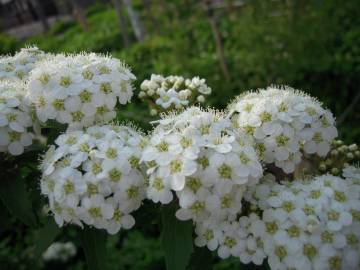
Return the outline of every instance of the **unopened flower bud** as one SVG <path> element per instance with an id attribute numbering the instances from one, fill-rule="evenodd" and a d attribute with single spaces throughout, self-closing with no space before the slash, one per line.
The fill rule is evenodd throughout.
<path id="1" fill-rule="evenodd" d="M 347 159 L 351 160 L 351 159 L 355 158 L 354 157 L 353 153 L 349 152 L 351 153 L 347 153 L 346 158 L 347 156 Z"/>
<path id="2" fill-rule="evenodd" d="M 331 169 L 331 174 L 336 175 L 340 174 L 339 173 L 339 170 L 335 167 Z"/>
<path id="3" fill-rule="evenodd" d="M 356 144 L 352 144 L 348 147 L 350 151 L 354 151 L 358 150 L 358 146 Z"/>
<path id="4" fill-rule="evenodd" d="M 325 159 L 325 163 L 327 166 L 331 166 L 332 164 L 332 160 L 331 159 L 327 159 L 326 161 Z"/>
<path id="5" fill-rule="evenodd" d="M 319 166 L 319 170 L 323 172 L 326 171 L 326 164 L 325 163 L 321 163 Z"/>
<path id="6" fill-rule="evenodd" d="M 339 146 L 343 145 L 343 141 L 341 140 L 337 140 L 336 143 L 337 146 Z"/>
<path id="7" fill-rule="evenodd" d="M 331 155 L 335 157 L 338 156 L 338 151 L 336 149 L 331 151 Z"/>
<path id="8" fill-rule="evenodd" d="M 185 90 L 183 91 L 185 91 L 187 96 L 191 96 L 192 92 L 191 90 L 187 89 Z"/>
<path id="9" fill-rule="evenodd" d="M 199 95 L 197 98 L 197 101 L 201 103 L 203 103 L 205 101 L 205 97 L 203 95 Z"/>
<path id="10" fill-rule="evenodd" d="M 158 114 L 158 111 L 155 109 L 151 109 L 150 111 L 150 115 L 154 116 Z"/>
<path id="11" fill-rule="evenodd" d="M 142 91 L 141 91 L 138 96 L 140 97 L 138 98 L 144 98 L 146 95 L 146 93 Z"/>
<path id="12" fill-rule="evenodd" d="M 151 89 L 150 90 L 149 89 L 147 93 L 150 97 L 151 96 L 155 94 L 155 91 Z"/>

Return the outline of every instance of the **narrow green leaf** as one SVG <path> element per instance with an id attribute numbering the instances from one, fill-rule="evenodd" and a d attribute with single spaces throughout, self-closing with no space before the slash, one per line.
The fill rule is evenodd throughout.
<path id="1" fill-rule="evenodd" d="M 24 180 L 16 177 L 9 177 L 4 179 L 4 178 L 0 179 L 0 197 L 3 203 L 12 215 L 19 219 L 24 223 L 30 226 L 35 227 L 37 223 L 32 206 L 32 204 L 29 198 L 28 194 Z"/>
<path id="2" fill-rule="evenodd" d="M 106 263 L 106 233 L 102 230 L 97 229 L 93 228 L 86 227 L 79 230 L 79 234 L 82 247 L 83 247 L 87 263 L 87 268 L 90 270 L 104 270 Z"/>
<path id="3" fill-rule="evenodd" d="M 213 269 L 212 262 L 212 254 L 210 250 L 206 247 L 199 248 L 197 246 L 191 256 L 189 264 L 187 268 L 187 270 L 199 270 L 197 269 L 206 270 L 211 270 Z"/>
<path id="4" fill-rule="evenodd" d="M 186 222 L 178 220 L 175 215 L 176 207 L 173 205 L 167 205 L 162 208 L 162 235 L 161 239 L 165 255 L 165 259 L 167 270 L 185 270 L 188 263 L 190 259 L 191 254 L 193 250 L 192 227 L 191 221 L 186 221 Z"/>
<path id="5" fill-rule="evenodd" d="M 34 255 L 36 260 L 40 259 L 43 252 L 51 245 L 55 238 L 59 235 L 60 231 L 60 229 L 53 219 L 52 217 L 48 217 L 44 224 L 44 226 L 35 232 L 35 246 Z"/>

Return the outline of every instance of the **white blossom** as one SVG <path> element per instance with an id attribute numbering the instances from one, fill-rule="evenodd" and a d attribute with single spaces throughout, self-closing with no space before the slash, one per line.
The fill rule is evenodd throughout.
<path id="1" fill-rule="evenodd" d="M 264 162 L 269 163 L 273 163 L 280 168 L 286 173 L 292 173 L 295 169 L 302 159 L 302 153 L 312 154 L 316 154 L 322 157 L 329 153 L 331 141 L 337 136 L 337 131 L 334 118 L 330 112 L 322 107 L 321 103 L 302 92 L 293 89 L 288 87 L 282 88 L 269 87 L 266 89 L 261 89 L 256 92 L 247 93 L 240 96 L 229 106 L 230 115 L 232 115 L 234 126 L 254 137 L 257 144 L 257 149 Z"/>
<path id="2" fill-rule="evenodd" d="M 100 229 L 105 229 L 111 234 L 117 233 L 121 228 L 128 229 L 135 225 L 135 221 L 130 213 L 139 208 L 145 196 L 145 180 L 142 169 L 139 163 L 142 149 L 146 142 L 142 135 L 129 126 L 92 126 L 83 131 L 69 131 L 59 136 L 55 142 L 57 146 L 51 147 L 45 156 L 41 167 L 43 174 L 41 181 L 41 193 L 48 197 L 50 209 L 53 214 L 58 225 L 62 226 L 66 223 L 73 223 L 81 226 L 85 224 Z"/>
<path id="3" fill-rule="evenodd" d="M 37 62 L 42 60 L 46 58 L 47 54 L 40 50 L 36 47 L 27 47 L 23 48 L 13 56 L 6 56 L 0 57 L 0 81 L 4 79 L 13 81 L 17 81 L 26 80 L 28 76 L 31 71 L 35 66 Z"/>
<path id="4" fill-rule="evenodd" d="M 43 254 L 42 257 L 44 261 L 57 261 L 66 262 L 73 257 L 76 253 L 76 249 L 75 245 L 71 242 L 64 242 L 66 243 L 60 242 L 54 242 L 49 246 Z"/>
<path id="5" fill-rule="evenodd" d="M 205 96 L 210 95 L 211 93 L 211 88 L 206 85 L 205 80 L 198 77 L 195 77 L 191 79 L 186 79 L 180 76 L 172 76 L 164 77 L 160 75 L 152 74 L 150 80 L 144 80 L 141 85 L 141 91 L 138 97 L 148 102 L 151 108 L 151 114 L 155 115 L 160 112 L 167 111 L 174 109 L 181 109 L 192 105 L 197 102 L 201 103 L 205 102 Z"/>
<path id="6" fill-rule="evenodd" d="M 25 85 L 21 82 L 16 82 L 0 81 L 0 152 L 7 152 L 15 156 L 22 154 L 25 148 L 30 146 L 32 144 L 35 137 L 35 130 L 37 135 L 39 135 L 39 128 L 36 120 L 32 118 L 32 111 L 25 96 L 26 94 Z"/>
<path id="7" fill-rule="evenodd" d="M 37 115 L 40 121 L 45 122 L 50 119 L 56 120 L 58 123 L 67 124 L 73 129 L 90 126 L 96 123 L 100 123 L 107 122 L 113 119 L 116 115 L 115 107 L 117 103 L 124 104 L 129 103 L 133 93 L 131 84 L 135 77 L 119 60 L 110 57 L 92 54 L 66 55 L 58 55 L 47 59 L 39 63 L 36 68 L 32 70 L 29 79 L 29 98 L 35 105 Z"/>

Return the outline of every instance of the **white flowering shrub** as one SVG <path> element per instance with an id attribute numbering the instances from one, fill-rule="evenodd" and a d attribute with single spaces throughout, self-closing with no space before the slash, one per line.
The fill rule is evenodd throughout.
<path id="1" fill-rule="evenodd" d="M 211 95 L 211 88 L 206 85 L 205 80 L 198 77 L 195 77 L 191 79 L 186 79 L 180 76 L 172 76 L 164 77 L 161 75 L 152 74 L 150 80 L 143 81 L 141 85 L 141 90 L 139 93 L 139 98 L 145 101 L 149 104 L 151 115 L 156 115 L 162 112 L 174 109 L 180 109 L 191 106 L 196 103 L 204 103 L 206 96 Z"/>
<path id="2" fill-rule="evenodd" d="M 36 47 L 28 47 L 22 49 L 17 53 L 13 56 L 0 56 L 0 80 L 4 80 L 4 79 L 17 81 L 22 80 L 26 80 L 30 72 L 35 66 L 37 62 L 47 57 L 47 55 Z"/>
<path id="3" fill-rule="evenodd" d="M 66 223 L 72 223 L 82 226 L 86 224 L 101 229 L 105 229 L 111 234 L 117 233 L 121 228 L 128 229 L 135 225 L 135 221 L 130 213 L 139 208 L 145 196 L 145 179 L 140 168 L 139 162 L 144 141 L 143 136 L 129 126 L 92 126 L 83 131 L 70 131 L 59 136 L 55 142 L 57 146 L 52 146 L 45 155 L 41 168 L 43 173 L 41 181 L 41 192 L 48 198 L 50 209 L 53 214 L 58 225 L 62 226 Z"/>
<path id="4" fill-rule="evenodd" d="M 134 214 L 141 225 L 152 224 L 157 215 L 150 211 L 151 219 L 143 221 L 138 213 L 149 207 L 161 211 L 162 237 L 167 269 L 186 269 L 192 250 L 192 244 L 216 252 L 220 258 L 237 257 L 243 264 L 268 265 L 273 269 L 360 270 L 360 171 L 358 165 L 360 154 L 357 144 L 346 145 L 338 139 L 334 116 L 320 102 L 304 93 L 288 87 L 280 88 L 270 87 L 241 95 L 222 112 L 211 109 L 202 109 L 192 105 L 203 102 L 211 92 L 204 79 L 154 75 L 142 82 L 138 96 L 149 105 L 153 116 L 161 114 L 161 118 L 152 122 L 155 126 L 147 136 L 130 125 L 109 124 L 117 115 L 120 106 L 130 102 L 133 95 L 132 83 L 136 78 L 123 63 L 113 57 L 86 53 L 75 55 L 49 55 L 34 47 L 24 49 L 15 55 L 0 58 L 0 151 L 16 156 L 30 150 L 35 138 L 41 139 L 39 122 L 44 124 L 44 133 L 50 142 L 55 141 L 42 158 L 41 168 L 40 191 L 47 200 L 42 212 L 51 213 L 59 227 L 72 223 L 82 228 L 78 233 L 88 262 L 98 269 L 106 246 L 104 232 L 115 235 L 122 229 L 131 229 L 135 224 Z M 22 197 L 26 197 L 26 185 L 20 180 L 30 169 L 16 165 L 7 169 L 10 158 L 0 155 L 5 167 L 0 172 L 8 192 L 1 190 L 3 202 L 21 220 L 30 225 L 38 224 L 31 203 L 18 203 L 18 196 L 11 197 L 17 187 Z M 51 246 L 43 255 L 44 260 L 57 260 L 64 261 L 77 252 L 70 245 L 59 243 Z M 65 133 L 60 133 L 61 125 L 52 125 L 53 120 L 67 127 Z M 51 224 L 46 226 L 36 234 L 52 231 Z M 11 177 L 19 171 L 22 177 Z M 20 164 L 23 159 L 13 159 Z"/>
<path id="5" fill-rule="evenodd" d="M 250 92 L 240 96 L 228 107 L 233 117 L 234 125 L 254 138 L 257 144 L 257 149 L 264 162 L 270 164 L 274 163 L 278 167 L 282 169 L 286 173 L 292 173 L 297 165 L 301 162 L 303 153 L 325 156 L 329 152 L 331 142 L 337 135 L 337 130 L 335 126 L 335 120 L 331 112 L 323 108 L 321 104 L 315 99 L 300 91 L 295 90 L 289 87 L 281 88 L 270 87 L 266 89 L 261 89 L 256 92 Z"/>
<path id="6" fill-rule="evenodd" d="M 15 156 L 22 154 L 25 148 L 31 145 L 35 136 L 34 130 L 38 135 L 39 131 L 38 125 L 31 115 L 31 109 L 27 100 L 26 99 L 26 92 L 25 85 L 21 82 L 11 82 L 3 80 L 5 81 L 0 81 L 0 152 L 7 152 Z"/>
<path id="7" fill-rule="evenodd" d="M 60 123 L 66 124 L 73 129 L 90 126 L 96 123 L 105 123 L 113 119 L 116 115 L 115 107 L 117 102 L 121 104 L 125 104 L 129 102 L 133 94 L 132 81 L 136 78 L 125 65 L 117 59 L 106 56 L 92 54 L 68 55 L 60 55 L 49 57 L 38 65 L 31 73 L 28 84 L 29 97 L 35 105 L 37 116 L 41 122 L 45 122 L 49 119 L 55 120 Z"/>

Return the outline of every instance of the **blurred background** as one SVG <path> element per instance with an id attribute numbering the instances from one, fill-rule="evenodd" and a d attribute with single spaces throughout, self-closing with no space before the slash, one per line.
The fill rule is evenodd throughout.
<path id="1" fill-rule="evenodd" d="M 207 105 L 221 109 L 237 95 L 244 91 L 275 84 L 288 85 L 305 91 L 321 100 L 337 117 L 341 138 L 348 143 L 359 143 L 360 128 L 358 124 L 360 119 L 360 0 L 151 0 L 0 0 L 0 54 L 12 54 L 25 45 L 35 45 L 48 52 L 75 52 L 88 51 L 110 54 L 121 59 L 129 65 L 137 77 L 136 87 L 153 73 L 166 75 L 199 76 L 205 78 L 213 91 Z M 104 264 L 104 269 L 164 269 L 163 255 L 160 242 L 157 211 L 146 205 L 149 209 L 138 213 L 136 229 L 108 238 L 108 259 Z M 84 257 L 80 249 L 67 261 L 34 261 L 34 244 L 37 240 L 37 232 L 28 230 L 15 222 L 8 222 L 3 225 L 0 220 L 0 269 L 81 269 L 85 268 Z M 145 129 L 149 128 L 148 108 L 135 97 L 133 103 L 122 109 L 119 118 L 133 121 Z M 245 269 L 234 259 L 220 261 L 213 255 L 214 269 Z M 72 241 L 78 246 L 74 228 L 69 228 L 56 239 L 60 241 Z M 2 217 L 8 213 L 1 211 Z"/>

